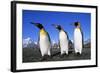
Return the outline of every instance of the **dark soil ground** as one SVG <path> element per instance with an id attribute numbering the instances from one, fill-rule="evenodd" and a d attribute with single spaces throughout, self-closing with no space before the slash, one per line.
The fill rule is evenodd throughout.
<path id="1" fill-rule="evenodd" d="M 91 59 L 91 49 L 89 48 L 83 48 L 82 53 L 83 54 L 79 55 L 75 54 L 74 50 L 72 49 L 70 50 L 68 55 L 65 55 L 61 57 L 60 53 L 60 49 L 51 49 L 51 53 L 52 57 L 47 57 L 45 61 L 44 59 L 42 62 L 49 61 L 61 61 L 74 60 L 82 60 Z M 23 48 L 23 61 L 24 63 L 31 62 L 41 62 L 40 58 L 41 60 L 41 54 L 39 50 L 40 49 L 34 48 Z"/>

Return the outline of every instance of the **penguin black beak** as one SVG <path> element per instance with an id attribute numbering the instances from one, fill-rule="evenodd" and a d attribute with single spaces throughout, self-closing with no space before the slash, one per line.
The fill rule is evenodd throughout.
<path id="1" fill-rule="evenodd" d="M 52 24 L 52 26 L 53 26 L 57 29 L 58 26 L 56 24 Z"/>
<path id="2" fill-rule="evenodd" d="M 37 27 L 38 27 L 38 24 L 33 22 L 29 22 L 32 24 Z"/>
<path id="3" fill-rule="evenodd" d="M 31 24 L 33 24 L 35 26 L 40 29 L 45 28 L 41 25 L 43 24 L 31 22 Z"/>
<path id="4" fill-rule="evenodd" d="M 74 26 L 74 23 L 69 24 L 73 26 Z"/>
<path id="5" fill-rule="evenodd" d="M 52 26 L 54 26 L 57 30 L 61 30 L 61 26 L 60 25 L 52 24 Z"/>
<path id="6" fill-rule="evenodd" d="M 76 26 L 74 25 L 78 22 L 73 22 L 69 24 L 72 26 Z"/>

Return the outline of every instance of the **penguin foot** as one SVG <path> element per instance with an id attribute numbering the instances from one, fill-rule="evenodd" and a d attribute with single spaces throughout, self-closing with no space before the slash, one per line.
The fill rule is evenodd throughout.
<path id="1" fill-rule="evenodd" d="M 68 55 L 70 54 L 66 54 L 66 57 L 70 56 Z"/>
<path id="2" fill-rule="evenodd" d="M 40 60 L 40 61 L 44 61 L 45 59 L 43 56 Z"/>
<path id="3" fill-rule="evenodd" d="M 47 60 L 48 55 L 44 55 L 40 60 L 42 61 Z"/>
<path id="4" fill-rule="evenodd" d="M 62 58 L 67 54 L 64 53 L 63 55 L 62 53 L 60 57 Z"/>
<path id="5" fill-rule="evenodd" d="M 72 51 L 68 51 L 68 54 L 72 54 L 74 52 Z"/>
<path id="6" fill-rule="evenodd" d="M 80 55 L 82 55 L 78 52 L 75 54 Z"/>
<path id="7" fill-rule="evenodd" d="M 52 59 L 52 54 L 51 56 L 49 55 L 47 56 L 51 59 Z"/>

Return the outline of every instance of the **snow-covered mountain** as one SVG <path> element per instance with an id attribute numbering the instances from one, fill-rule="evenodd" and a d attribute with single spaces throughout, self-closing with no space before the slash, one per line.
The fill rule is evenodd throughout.
<path id="1" fill-rule="evenodd" d="M 33 48 L 34 46 L 34 42 L 31 38 L 27 37 L 29 38 L 23 39 L 23 48 Z"/>
<path id="2" fill-rule="evenodd" d="M 87 44 L 91 42 L 91 39 L 88 39 L 84 41 L 84 44 Z"/>
<path id="3" fill-rule="evenodd" d="M 87 48 L 91 48 L 91 39 L 88 39 L 84 41 L 84 47 Z"/>

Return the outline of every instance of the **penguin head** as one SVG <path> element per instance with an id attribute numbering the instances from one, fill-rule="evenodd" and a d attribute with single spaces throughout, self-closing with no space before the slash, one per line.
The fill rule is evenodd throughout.
<path id="1" fill-rule="evenodd" d="M 62 31 L 62 27 L 60 25 L 52 24 L 56 29 L 60 31 L 61 29 Z"/>
<path id="2" fill-rule="evenodd" d="M 74 25 L 76 27 L 80 28 L 80 23 L 79 22 L 75 22 Z"/>
<path id="3" fill-rule="evenodd" d="M 31 24 L 32 24 L 37 27 L 37 28 L 42 29 L 44 28 L 42 24 L 41 23 L 37 23 L 31 22 Z"/>

